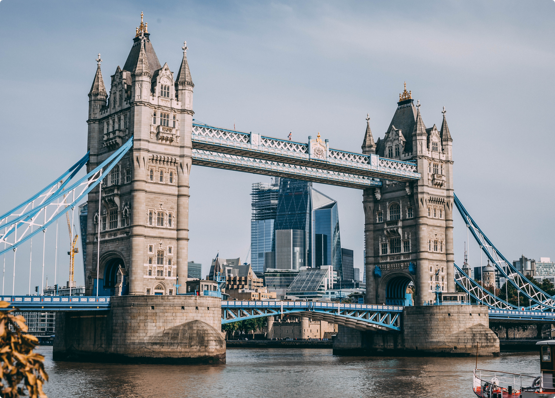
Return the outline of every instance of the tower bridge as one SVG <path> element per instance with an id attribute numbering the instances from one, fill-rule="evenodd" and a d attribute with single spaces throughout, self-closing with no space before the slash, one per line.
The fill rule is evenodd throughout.
<path id="1" fill-rule="evenodd" d="M 58 310 L 56 351 L 60 356 L 116 356 L 123 358 L 143 357 L 225 361 L 225 346 L 220 333 L 221 324 L 253 318 L 292 314 L 327 320 L 341 325 L 337 352 L 372 347 L 439 352 L 451 352 L 453 344 L 459 347 L 459 353 L 470 353 L 477 342 L 488 353 L 495 353 L 499 342 L 487 326 L 489 318 L 524 321 L 552 322 L 554 301 L 514 269 L 484 234 L 453 192 L 453 141 L 443 109 L 440 127 L 425 125 L 419 105 L 405 86 L 384 136 L 374 140 L 368 117 L 360 153 L 334 149 L 320 134 L 304 143 L 216 127 L 193 120 L 193 83 L 185 42 L 177 76 L 159 61 L 142 18 L 123 68 L 118 66 L 106 91 L 99 57 L 89 96 L 88 153 L 66 172 L 22 204 L 0 216 L 0 256 L 13 253 L 12 295 L 3 297 L 19 310 Z M 361 190 L 365 222 L 366 304 L 334 304 L 303 302 L 226 302 L 214 297 L 188 296 L 185 290 L 188 263 L 190 175 L 193 165 L 305 180 Z M 54 222 L 87 198 L 88 207 L 85 274 L 86 298 L 70 298 L 15 295 L 16 256 L 22 244 L 42 235 L 44 245 Z M 457 209 L 471 232 L 493 264 L 532 304 L 530 308 L 515 308 L 481 287 L 454 264 L 453 209 Z M 433 306 L 438 296 L 463 293 L 482 306 Z M 407 286 L 412 283 L 415 290 L 415 308 L 387 305 L 403 301 Z M 455 344 L 459 331 L 465 330 L 467 345 Z M 75 177 L 86 164 L 88 174 L 81 179 Z"/>

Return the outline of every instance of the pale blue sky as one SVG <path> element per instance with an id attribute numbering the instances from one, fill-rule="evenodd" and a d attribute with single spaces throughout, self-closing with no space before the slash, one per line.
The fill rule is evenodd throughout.
<path id="1" fill-rule="evenodd" d="M 336 148 L 359 152 L 368 112 L 375 138 L 383 136 L 395 109 L 404 82 L 420 102 L 425 125 L 441 124 L 441 108 L 445 105 L 453 142 L 456 193 L 499 249 L 511 260 L 522 254 L 536 259 L 543 256 L 555 257 L 553 226 L 555 222 L 553 149 L 555 142 L 553 127 L 555 8 L 554 0 L 422 1 L 400 0 L 384 2 L 260 1 L 199 2 L 189 1 L 0 1 L 0 168 L 0 212 L 22 201 L 76 161 L 86 150 L 87 95 L 95 72 L 97 52 L 103 55 L 102 69 L 106 85 L 118 65 L 123 66 L 143 10 L 158 58 L 177 73 L 183 40 L 187 40 L 189 61 L 195 86 L 194 103 L 197 118 L 206 123 L 285 138 L 291 130 L 295 140 L 304 141 L 319 131 Z M 269 181 L 267 177 L 195 167 L 191 175 L 190 258 L 206 266 L 218 250 L 223 257 L 247 257 L 250 241 L 250 191 L 252 182 Z M 342 246 L 355 250 L 355 265 L 362 267 L 363 219 L 360 191 L 319 185 L 319 189 L 339 202 Z M 455 233 L 457 262 L 461 262 L 466 233 L 457 215 Z M 67 255 L 61 259 L 61 281 L 66 281 Z M 16 285 L 26 291 L 26 273 L 22 270 Z M 472 249 L 474 265 L 480 262 L 475 245 Z M 28 267 L 28 258 L 20 266 Z"/>

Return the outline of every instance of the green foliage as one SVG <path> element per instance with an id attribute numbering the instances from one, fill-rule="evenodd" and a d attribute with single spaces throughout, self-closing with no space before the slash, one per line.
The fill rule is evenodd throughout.
<path id="1" fill-rule="evenodd" d="M 254 334 L 257 330 L 260 330 L 265 327 L 267 322 L 265 317 L 261 317 L 259 318 L 249 319 L 241 321 L 226 324 L 222 326 L 222 330 L 226 332 L 231 335 L 238 331 L 245 334 L 252 333 Z"/>
<path id="2" fill-rule="evenodd" d="M 28 329 L 23 316 L 12 315 L 13 310 L 0 312 L 0 381 L 1 397 L 16 398 L 22 396 L 28 396 L 34 398 L 47 398 L 43 390 L 43 384 L 49 379 L 44 367 L 44 356 L 34 353 L 33 349 L 38 345 L 38 338 L 26 333 Z M 0 308 L 7 308 L 10 304 L 0 300 Z"/>

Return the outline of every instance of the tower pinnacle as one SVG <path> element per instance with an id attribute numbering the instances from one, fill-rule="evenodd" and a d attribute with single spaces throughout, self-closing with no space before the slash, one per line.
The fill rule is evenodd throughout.
<path id="1" fill-rule="evenodd" d="M 136 29 L 136 36 L 134 37 L 138 37 L 142 34 L 140 33 L 148 34 L 148 23 L 144 23 L 143 18 L 143 12 L 141 12 L 141 23 L 139 27 L 137 28 Z"/>
<path id="2" fill-rule="evenodd" d="M 367 125 L 365 133 L 365 136 L 361 148 L 364 154 L 368 154 L 375 153 L 376 149 L 376 145 L 372 134 L 369 122 L 370 120 L 369 114 L 367 114 L 366 121 L 367 121 Z"/>

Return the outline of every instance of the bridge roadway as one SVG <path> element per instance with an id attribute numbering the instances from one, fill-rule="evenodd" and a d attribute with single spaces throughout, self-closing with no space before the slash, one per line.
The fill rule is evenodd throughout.
<path id="1" fill-rule="evenodd" d="M 384 179 L 405 182 L 418 180 L 421 176 L 417 171 L 417 166 L 415 162 L 382 158 L 374 154 L 368 155 L 329 148 L 329 143 L 320 139 L 311 139 L 306 143 L 278 139 L 257 134 L 224 129 L 199 123 L 193 123 L 192 139 L 193 149 L 193 164 L 259 174 L 300 179 L 360 189 L 371 187 L 379 187 L 383 183 L 378 179 Z"/>
<path id="2" fill-rule="evenodd" d="M 221 301 L 222 314 L 222 324 L 229 323 L 262 317 L 292 314 L 309 317 L 316 320 L 323 320 L 363 331 L 373 330 L 390 331 L 400 331 L 402 327 L 401 319 L 403 310 L 403 306 L 383 305 L 345 304 L 329 302 L 282 301 Z M 2 300 L 12 304 L 6 309 L 15 309 L 19 311 L 98 311 L 110 309 L 110 297 L 98 296 L 0 296 Z M 490 308 L 488 317 L 492 320 L 518 323 L 535 322 L 555 323 L 555 313 L 529 310 L 505 310 Z"/>

